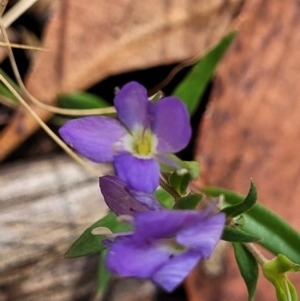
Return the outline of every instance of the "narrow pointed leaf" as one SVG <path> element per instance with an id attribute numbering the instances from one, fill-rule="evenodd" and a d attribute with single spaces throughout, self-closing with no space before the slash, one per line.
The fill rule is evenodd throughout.
<path id="1" fill-rule="evenodd" d="M 251 180 L 251 184 L 250 189 L 247 196 L 246 197 L 243 201 L 237 204 L 230 206 L 227 207 L 222 210 L 226 215 L 228 217 L 234 217 L 239 215 L 247 211 L 253 207 L 257 200 L 257 190 L 255 185 L 252 179 Z"/>
<path id="2" fill-rule="evenodd" d="M 255 259 L 251 253 L 250 253 L 246 247 L 239 243 L 234 243 L 231 245 L 233 245 L 235 256 L 240 272 L 244 280 L 247 287 L 248 293 L 248 301 L 252 301 L 254 297 L 256 289 L 257 282 L 258 276 L 258 265 Z"/>
<path id="3" fill-rule="evenodd" d="M 244 221 L 239 228 L 250 235 L 259 237 L 262 239 L 258 243 L 275 254 L 283 254 L 295 263 L 300 264 L 300 234 L 296 231 L 285 221 L 262 205 L 256 203 L 252 208 L 243 214 Z M 243 201 L 244 197 L 232 191 L 220 188 L 211 187 L 207 187 L 201 190 L 210 196 L 217 197 L 223 194 L 225 205 L 234 205 Z"/>
<path id="4" fill-rule="evenodd" d="M 112 105 L 103 99 L 91 93 L 85 92 L 80 92 L 78 93 L 77 93 L 61 95 L 58 97 L 58 102 L 60 106 L 65 108 L 80 109 L 85 109 L 102 108 L 107 107 Z"/>
<path id="5" fill-rule="evenodd" d="M 12 101 L 13 104 L 17 104 L 19 103 L 17 99 L 7 87 L 1 82 L 0 83 L 0 94 Z M 13 87 L 20 95 L 22 92 L 21 88 L 0 68 L 0 73 Z"/>
<path id="6" fill-rule="evenodd" d="M 194 161 L 184 161 L 178 158 L 176 155 L 172 154 L 166 154 L 165 156 L 167 160 L 173 162 L 172 166 L 171 164 L 169 165 L 164 162 L 160 162 L 160 168 L 161 172 L 171 172 L 180 170 L 180 172 L 188 172 L 193 180 L 195 180 L 199 177 L 200 171 L 200 167 L 198 162 Z M 177 168 L 173 165 L 177 165 L 178 167 Z"/>
<path id="7" fill-rule="evenodd" d="M 238 229 L 233 228 L 228 226 L 225 226 L 221 239 L 232 242 L 247 243 L 253 242 L 257 242 L 261 240 L 259 237 L 256 237 L 248 234 Z"/>
<path id="8" fill-rule="evenodd" d="M 188 210 L 186 209 L 192 210 L 196 208 L 203 197 L 204 196 L 200 194 L 196 194 L 192 193 L 194 194 L 190 194 L 180 199 L 174 204 L 173 209 L 179 209 Z"/>
<path id="9" fill-rule="evenodd" d="M 102 296 L 106 289 L 111 278 L 111 274 L 109 270 L 107 269 L 106 264 L 106 251 L 108 250 L 103 250 L 100 255 L 99 262 L 98 273 L 97 288 L 97 292 L 98 296 Z"/>
<path id="10" fill-rule="evenodd" d="M 83 234 L 74 242 L 65 255 L 68 258 L 79 257 L 94 254 L 106 249 L 106 246 L 101 242 L 104 237 L 99 235 L 95 235 L 91 233 L 94 228 L 101 227 L 106 227 L 110 229 L 113 233 L 118 232 L 122 232 L 130 230 L 130 226 L 126 224 L 118 222 L 115 213 L 109 213 L 108 215 L 96 222 L 83 232 Z"/>
<path id="11" fill-rule="evenodd" d="M 164 208 L 171 209 L 173 205 L 174 201 L 173 197 L 165 190 L 161 188 L 160 188 L 155 191 L 155 195 L 159 202 Z"/>
<path id="12" fill-rule="evenodd" d="M 189 184 L 192 179 L 190 174 L 187 172 L 182 175 L 178 174 L 177 172 L 173 172 L 170 177 L 169 180 L 170 185 L 181 195 L 185 194 L 187 188 Z"/>
<path id="13" fill-rule="evenodd" d="M 191 116 L 195 111 L 200 103 L 201 98 L 211 78 L 218 63 L 228 48 L 232 41 L 235 35 L 235 32 L 229 34 L 222 39 L 217 46 L 208 52 L 192 69 L 183 80 L 175 89 L 171 95 L 178 97 L 187 105 L 188 110 Z"/>

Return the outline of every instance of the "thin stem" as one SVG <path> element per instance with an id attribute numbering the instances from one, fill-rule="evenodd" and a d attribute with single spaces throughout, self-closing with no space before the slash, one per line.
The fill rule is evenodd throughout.
<path id="1" fill-rule="evenodd" d="M 49 52 L 50 50 L 48 49 L 44 49 L 46 48 L 39 47 L 28 45 L 13 43 L 6 43 L 0 42 L 0 46 L 13 47 L 11 48 L 26 49 L 31 50 L 44 51 Z"/>
<path id="2" fill-rule="evenodd" d="M 84 167 L 87 171 L 96 176 L 100 176 L 99 172 L 86 163 L 86 162 L 75 153 L 50 129 L 32 109 L 15 90 L 5 78 L 0 73 L 0 79 L 11 92 L 25 108 L 29 111 L 32 116 L 46 132 L 64 151 L 80 164 Z"/>
<path id="3" fill-rule="evenodd" d="M 256 260 L 261 266 L 269 260 L 257 249 L 253 243 L 244 243 L 244 245 L 250 252 L 255 258 Z"/>
<path id="4" fill-rule="evenodd" d="M 8 3 L 8 0 L 1 0 L 0 5 L 0 16 L 1 18 L 3 14 Z"/>
<path id="5" fill-rule="evenodd" d="M 18 18 L 29 8 L 38 0 L 19 0 L 8 12 L 7 11 L 3 17 L 3 22 L 4 28 L 7 28 Z"/>
<path id="6" fill-rule="evenodd" d="M 8 54 L 13 72 L 15 76 L 16 80 L 23 92 L 28 98 L 32 103 L 41 108 L 50 112 L 59 114 L 73 116 L 84 116 L 100 114 L 114 114 L 116 111 L 114 107 L 101 108 L 95 109 L 85 109 L 81 110 L 75 109 L 67 109 L 59 108 L 55 106 L 48 105 L 41 102 L 29 93 L 24 84 L 21 78 L 10 44 L 9 39 L 2 21 L 0 19 L 0 24 L 1 30 L 4 40 L 7 45 Z"/>

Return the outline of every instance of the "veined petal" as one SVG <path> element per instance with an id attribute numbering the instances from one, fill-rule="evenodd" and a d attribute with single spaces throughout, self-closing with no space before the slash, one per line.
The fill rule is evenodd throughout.
<path id="1" fill-rule="evenodd" d="M 115 273 L 122 276 L 133 276 L 143 278 L 151 278 L 152 274 L 160 267 L 162 263 L 166 261 L 169 256 L 169 254 L 166 250 L 158 248 L 153 242 L 149 241 L 138 244 L 131 240 L 130 236 L 126 237 L 117 237 L 114 242 L 112 246 L 108 250 L 106 260 L 107 265 L 110 270 Z"/>
<path id="2" fill-rule="evenodd" d="M 123 182 L 116 176 L 104 176 L 99 179 L 101 191 L 104 197 L 104 199 L 107 205 L 115 214 L 120 215 L 129 215 L 133 216 L 135 212 L 141 212 L 149 210 L 148 206 L 140 202 L 131 195 L 126 189 L 127 185 Z"/>
<path id="3" fill-rule="evenodd" d="M 129 185 L 133 189 L 149 193 L 151 193 L 158 187 L 159 183 L 159 177 L 160 173 L 159 169 L 159 165 L 153 158 L 147 159 L 143 159 L 132 156 L 130 153 L 120 153 L 114 156 L 114 164 L 116 172 L 120 179 Z"/>
<path id="4" fill-rule="evenodd" d="M 162 238 L 171 237 L 175 236 L 178 231 L 180 231 L 197 223 L 199 219 L 200 212 L 187 210 L 163 210 L 161 211 L 152 211 L 140 213 L 135 213 L 135 231 L 133 235 L 136 241 L 142 241 L 148 237 L 155 238 Z"/>
<path id="5" fill-rule="evenodd" d="M 188 251 L 184 253 L 170 258 L 152 275 L 152 280 L 168 292 L 172 292 L 184 279 L 196 265 L 202 256 L 198 252 L 192 251 Z"/>
<path id="6" fill-rule="evenodd" d="M 192 248 L 201 252 L 202 256 L 208 258 L 211 254 L 222 234 L 226 218 L 224 213 L 218 213 L 220 214 L 213 215 L 205 218 L 201 220 L 196 224 L 192 227 L 186 228 L 179 232 L 176 237 L 176 241 L 180 244 Z"/>
<path id="7" fill-rule="evenodd" d="M 161 205 L 153 194 L 151 194 L 135 190 L 126 187 L 126 189 L 130 194 L 133 197 L 139 202 L 146 206 L 151 210 L 155 211 L 158 210 L 162 210 L 162 206 Z M 141 212 L 140 210 L 139 212 Z"/>
<path id="8" fill-rule="evenodd" d="M 95 162 L 109 162 L 113 161 L 113 144 L 125 136 L 127 132 L 123 126 L 115 118 L 91 116 L 90 117 L 80 118 L 68 121 L 60 128 L 59 132 L 64 141 L 77 151 L 77 152 Z"/>
<path id="9" fill-rule="evenodd" d="M 191 129 L 188 112 L 184 104 L 178 99 L 174 97 L 167 97 L 162 99 L 155 103 L 151 109 L 153 116 L 153 120 L 151 124 L 151 128 L 157 137 L 158 141 L 157 150 L 160 153 L 173 153 L 177 152 L 186 147 L 191 137 Z"/>
<path id="10" fill-rule="evenodd" d="M 131 82 L 123 86 L 121 90 L 115 95 L 114 103 L 118 116 L 120 120 L 128 129 L 132 131 L 137 125 L 143 128 L 147 127 L 149 123 L 148 108 L 149 103 L 147 96 L 147 90 L 143 86 L 136 82 Z"/>

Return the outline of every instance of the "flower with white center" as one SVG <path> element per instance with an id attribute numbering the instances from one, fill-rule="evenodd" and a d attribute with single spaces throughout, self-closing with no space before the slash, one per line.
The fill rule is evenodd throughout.
<path id="1" fill-rule="evenodd" d="M 113 162 L 116 173 L 121 180 L 125 182 L 134 189 L 146 192 L 152 192 L 157 188 L 159 181 L 160 168 L 157 160 L 163 160 L 166 154 L 178 152 L 188 144 L 191 136 L 191 128 L 189 120 L 189 116 L 185 105 L 178 99 L 174 97 L 166 97 L 161 99 L 154 103 L 150 102 L 147 97 L 147 91 L 143 86 L 135 82 L 130 82 L 123 87 L 116 95 L 114 101 L 119 120 L 107 117 L 103 117 L 94 116 L 76 119 L 68 121 L 59 131 L 60 134 L 65 141 L 67 143 L 82 155 L 96 162 Z"/>
<path id="2" fill-rule="evenodd" d="M 143 278 L 149 278 L 168 292 L 172 291 L 179 285 L 195 266 L 201 258 L 208 258 L 211 254 L 220 238 L 225 224 L 226 215 L 222 213 L 216 214 L 211 214 L 211 207 L 203 212 L 195 210 L 163 210 L 157 211 L 135 212 L 133 221 L 134 231 L 130 233 L 114 235 L 114 241 L 106 239 L 102 242 L 109 247 L 107 253 L 106 263 L 109 270 L 118 275 L 123 276 Z"/>

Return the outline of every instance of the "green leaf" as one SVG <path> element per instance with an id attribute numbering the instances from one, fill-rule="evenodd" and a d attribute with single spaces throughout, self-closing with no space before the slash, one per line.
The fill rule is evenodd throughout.
<path id="1" fill-rule="evenodd" d="M 98 253 L 106 248 L 106 246 L 102 244 L 102 240 L 105 236 L 94 235 L 90 232 L 95 228 L 100 227 L 106 227 L 110 229 L 113 233 L 118 232 L 122 232 L 130 230 L 131 226 L 117 221 L 117 216 L 113 213 L 109 213 L 105 217 L 96 222 L 83 232 L 83 234 L 74 242 L 65 255 L 68 258 L 79 257 L 93 254 Z"/>
<path id="2" fill-rule="evenodd" d="M 160 161 L 160 168 L 161 172 L 170 172 L 177 171 L 177 173 L 182 174 L 189 173 L 192 179 L 195 180 L 199 177 L 200 171 L 199 163 L 195 161 L 184 161 L 180 159 L 175 155 L 171 154 L 167 154 L 165 155 L 164 156 L 164 161 Z M 178 168 L 177 168 L 173 165 L 178 165 Z"/>
<path id="3" fill-rule="evenodd" d="M 263 268 L 264 272 L 275 275 L 276 274 L 281 274 L 289 272 L 299 272 L 300 270 L 300 265 L 293 262 L 283 254 L 278 254 L 276 257 L 271 260 L 264 263 Z"/>
<path id="4" fill-rule="evenodd" d="M 108 285 L 109 281 L 111 278 L 111 272 L 107 269 L 106 262 L 106 256 L 107 250 L 103 250 L 100 254 L 98 271 L 97 290 L 97 292 L 98 296 L 102 296 Z"/>
<path id="5" fill-rule="evenodd" d="M 169 209 L 171 209 L 173 205 L 174 201 L 173 197 L 165 190 L 161 188 L 160 188 L 155 191 L 155 195 L 158 200 L 163 207 Z"/>
<path id="6" fill-rule="evenodd" d="M 79 109 L 85 109 L 102 108 L 111 106 L 112 105 L 103 99 L 91 93 L 85 92 L 78 92 L 80 93 L 67 94 L 58 96 L 58 102 L 59 106 L 66 108 Z"/>
<path id="7" fill-rule="evenodd" d="M 249 210 L 243 214 L 244 222 L 239 228 L 249 234 L 261 238 L 260 244 L 275 254 L 283 254 L 295 263 L 300 264 L 300 234 L 296 231 L 286 222 L 278 216 L 263 206 L 257 203 Z M 210 196 L 217 197 L 223 194 L 225 205 L 234 205 L 243 201 L 244 197 L 232 191 L 220 188 L 210 187 L 205 187 L 202 191 Z"/>
<path id="8" fill-rule="evenodd" d="M 290 260 L 285 256 L 283 254 L 279 254 L 278 256 L 271 260 L 264 263 L 262 267 L 264 276 L 273 284 L 276 290 L 277 299 L 280 301 L 297 301 L 298 299 L 296 290 L 291 281 L 287 277 L 286 272 L 299 272 L 300 266 L 296 264 Z"/>
<path id="9" fill-rule="evenodd" d="M 217 46 L 208 52 L 192 69 L 183 80 L 175 89 L 171 95 L 178 97 L 185 103 L 191 116 L 195 111 L 198 106 L 199 106 L 200 100 L 211 78 L 218 63 L 228 48 L 232 41 L 235 35 L 235 32 L 233 32 L 224 37 Z"/>
<path id="10" fill-rule="evenodd" d="M 276 292 L 277 300 L 280 301 L 298 301 L 297 291 L 296 290 L 292 283 L 287 277 L 285 274 L 274 276 L 266 275 L 264 272 L 265 277 L 274 285 Z"/>
<path id="11" fill-rule="evenodd" d="M 19 103 L 17 99 L 7 87 L 1 82 L 0 83 L 0 94 L 2 95 L 6 98 L 12 101 L 13 104 Z M 16 91 L 20 94 L 22 93 L 21 88 L 5 73 L 0 67 L 0 74 L 4 76 L 7 81 L 11 84 Z"/>
<path id="12" fill-rule="evenodd" d="M 187 172 L 181 175 L 182 174 L 178 174 L 176 171 L 172 173 L 169 179 L 169 182 L 172 187 L 177 191 L 179 195 L 182 195 L 186 193 L 186 190 L 191 180 L 191 175 Z"/>
<path id="13" fill-rule="evenodd" d="M 188 210 L 188 209 L 192 210 L 196 208 L 203 197 L 203 195 L 194 193 L 193 193 L 179 199 L 175 204 L 174 203 L 173 209 L 179 209 Z"/>
<path id="14" fill-rule="evenodd" d="M 256 237 L 248 234 L 238 229 L 233 228 L 228 226 L 225 226 L 221 239 L 232 242 L 246 243 L 253 242 L 257 242 L 261 240 L 259 237 Z"/>
<path id="15" fill-rule="evenodd" d="M 257 282 L 258 278 L 258 265 L 255 258 L 253 256 L 250 252 L 246 247 L 239 243 L 235 243 L 231 244 L 233 245 L 235 256 L 240 272 L 246 284 L 248 292 L 248 301 L 252 301 L 253 300 L 256 289 Z"/>
<path id="16" fill-rule="evenodd" d="M 234 217 L 239 215 L 247 211 L 252 208 L 255 204 L 257 200 L 257 190 L 255 185 L 252 179 L 251 180 L 251 186 L 247 196 L 246 196 L 245 200 L 237 204 L 230 206 L 227 207 L 221 210 L 226 214 L 227 217 Z"/>

